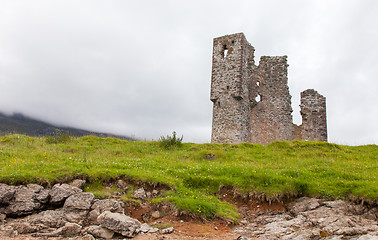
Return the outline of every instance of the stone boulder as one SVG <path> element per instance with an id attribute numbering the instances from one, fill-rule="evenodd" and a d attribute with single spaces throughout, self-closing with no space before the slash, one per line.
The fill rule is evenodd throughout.
<path id="1" fill-rule="evenodd" d="M 67 184 L 55 184 L 50 191 L 50 203 L 57 205 L 59 205 L 63 204 L 66 199 L 70 196 L 74 194 L 82 192 L 82 190 L 76 187 L 71 186 Z"/>
<path id="2" fill-rule="evenodd" d="M 86 181 L 84 180 L 78 179 L 73 180 L 71 183 L 68 184 L 74 187 L 76 187 L 80 189 L 84 189 L 84 187 L 86 183 Z"/>
<path id="3" fill-rule="evenodd" d="M 82 227 L 79 224 L 66 222 L 65 225 L 51 232 L 43 233 L 37 233 L 31 235 L 34 237 L 75 237 L 80 235 Z"/>
<path id="4" fill-rule="evenodd" d="M 41 213 L 31 215 L 24 218 L 24 221 L 29 223 L 33 226 L 38 226 L 40 230 L 41 229 L 52 228 L 57 228 L 62 227 L 66 223 L 65 212 L 59 209 L 57 210 L 48 210 L 40 212 Z"/>
<path id="5" fill-rule="evenodd" d="M 92 235 L 97 238 L 110 239 L 112 239 L 114 234 L 114 232 L 106 228 L 100 226 L 94 225 L 92 225 L 84 229 L 84 231 Z"/>
<path id="6" fill-rule="evenodd" d="M 287 208 L 289 212 L 295 215 L 299 214 L 299 213 L 318 208 L 320 206 L 319 199 L 312 198 L 306 197 L 302 197 L 288 204 Z"/>
<path id="7" fill-rule="evenodd" d="M 129 238 L 134 237 L 140 232 L 141 224 L 139 221 L 123 214 L 117 213 L 113 213 L 109 211 L 105 211 L 100 215 L 99 216 L 97 220 L 100 224 L 101 226 L 118 233 L 124 236 Z"/>
<path id="8" fill-rule="evenodd" d="M 0 206 L 3 205 L 8 205 L 13 197 L 16 191 L 16 187 L 12 186 L 9 186 L 5 184 L 0 183 Z"/>
<path id="9" fill-rule="evenodd" d="M 98 216 L 102 213 L 106 211 L 114 212 L 117 213 L 124 214 L 124 209 L 123 207 L 124 203 L 116 200 L 110 199 L 104 199 L 102 200 L 95 200 L 92 206 L 88 216 L 88 222 L 91 224 L 95 224 L 93 225 L 99 224 L 97 220 Z"/>
<path id="10" fill-rule="evenodd" d="M 0 209 L 0 211 L 8 216 L 17 217 L 29 215 L 41 209 L 46 201 L 47 202 L 49 196 L 48 191 L 41 186 L 36 184 L 30 184 L 26 186 L 19 186 L 15 187 L 9 186 L 7 187 L 2 184 L 1 189 L 0 190 L 5 191 L 0 193 L 1 195 L 0 197 L 3 204 L 5 203 L 7 204 L 6 208 Z"/>
<path id="11" fill-rule="evenodd" d="M 143 200 L 147 198 L 147 195 L 144 189 L 145 188 L 140 188 L 136 190 L 133 195 L 133 198 L 141 200 Z"/>
<path id="12" fill-rule="evenodd" d="M 72 195 L 67 198 L 64 204 L 63 208 L 66 209 L 86 210 L 89 210 L 91 207 L 93 203 L 95 198 L 93 193 L 85 192 L 81 192 Z"/>
<path id="13" fill-rule="evenodd" d="M 174 228 L 173 227 L 170 227 L 162 229 L 160 231 L 161 234 L 170 234 L 174 232 Z"/>
<path id="14" fill-rule="evenodd" d="M 10 225 L 14 228 L 12 229 L 16 230 L 19 234 L 24 234 L 33 233 L 37 231 L 38 231 L 38 227 L 35 226 L 30 224 L 31 223 L 23 221 L 21 222 L 16 222 Z"/>
<path id="15" fill-rule="evenodd" d="M 159 231 L 159 229 L 157 228 L 152 227 L 146 223 L 144 223 L 141 225 L 140 232 L 143 233 L 154 233 Z"/>
<path id="16" fill-rule="evenodd" d="M 121 179 L 117 181 L 116 186 L 118 188 L 123 190 L 127 192 L 129 190 L 129 186 L 128 185 L 126 181 L 125 183 L 125 181 Z"/>

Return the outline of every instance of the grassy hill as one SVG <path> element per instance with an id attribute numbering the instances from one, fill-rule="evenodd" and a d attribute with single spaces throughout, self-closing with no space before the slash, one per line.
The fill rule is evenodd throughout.
<path id="1" fill-rule="evenodd" d="M 243 194 L 270 201 L 279 201 L 298 196 L 316 196 L 332 199 L 348 199 L 367 202 L 373 205 L 378 203 L 378 145 L 354 146 L 345 146 L 320 142 L 276 142 L 266 146 L 245 143 L 241 144 L 198 144 L 186 143 L 174 148 L 166 149 L 157 142 L 124 141 L 119 139 L 88 136 L 77 138 L 72 138 L 53 144 L 47 138 L 18 135 L 0 137 L 0 181 L 13 184 L 34 182 L 42 183 L 47 181 L 51 183 L 72 179 L 77 176 L 84 177 L 90 182 L 87 190 L 96 190 L 101 183 L 122 176 L 132 179 L 150 182 L 159 182 L 170 186 L 171 190 L 153 202 L 166 201 L 172 202 L 179 208 L 211 218 L 215 216 L 224 216 L 237 219 L 236 207 L 217 198 L 218 191 L 221 186 L 232 187 Z"/>
<path id="2" fill-rule="evenodd" d="M 16 113 L 12 115 L 7 115 L 0 112 L 0 136 L 12 134 L 21 134 L 29 136 L 47 136 L 55 134 L 58 130 L 59 131 L 70 134 L 69 135 L 78 137 L 82 136 L 91 135 L 105 137 L 114 137 L 126 140 L 131 140 L 131 137 L 111 135 L 111 134 L 94 132 L 75 128 L 58 126 L 28 117 L 20 113 Z"/>

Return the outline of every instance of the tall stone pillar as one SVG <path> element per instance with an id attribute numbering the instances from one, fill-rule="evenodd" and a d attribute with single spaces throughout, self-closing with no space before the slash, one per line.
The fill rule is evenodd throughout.
<path id="1" fill-rule="evenodd" d="M 302 125 L 300 126 L 301 130 L 301 139 L 307 141 L 322 141 L 327 142 L 327 129 L 326 106 L 326 98 L 313 89 L 309 89 L 301 92 L 301 104 L 300 104 L 302 119 Z"/>
<path id="2" fill-rule="evenodd" d="M 213 103 L 212 142 L 217 143 L 232 143 L 249 142 L 250 108 L 250 94 L 249 90 L 251 82 L 251 69 L 254 64 L 254 49 L 247 41 L 243 33 L 239 33 L 216 38 L 213 42 L 212 78 L 211 79 L 211 96 L 210 98 Z"/>

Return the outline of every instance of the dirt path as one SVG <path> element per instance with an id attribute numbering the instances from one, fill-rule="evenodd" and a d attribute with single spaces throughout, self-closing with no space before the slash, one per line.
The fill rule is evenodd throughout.
<path id="1" fill-rule="evenodd" d="M 164 224 L 174 227 L 174 232 L 170 234 L 163 234 L 159 233 L 149 234 L 140 234 L 132 239 L 139 240 L 215 240 L 219 239 L 226 240 L 236 240 L 240 235 L 232 232 L 232 226 L 227 226 L 226 224 L 218 222 L 209 222 L 205 223 L 196 221 L 185 222 L 181 220 L 180 221 L 172 220 L 164 220 Z M 0 231 L 0 240 L 39 240 L 43 238 L 32 237 L 30 234 L 17 236 L 9 237 L 4 236 L 4 231 Z M 68 238 L 47 238 L 50 240 L 57 240 L 68 239 Z M 74 238 L 70 238 L 76 240 L 84 239 L 81 237 Z"/>
<path id="2" fill-rule="evenodd" d="M 232 228 L 226 226 L 219 223 L 209 222 L 210 223 L 192 222 L 174 221 L 169 223 L 171 223 L 175 230 L 172 234 L 164 234 L 166 235 L 159 234 L 153 234 L 139 235 L 133 239 L 138 240 L 162 240 L 160 239 L 169 240 L 186 240 L 193 239 L 197 240 L 204 239 L 213 240 L 218 239 L 231 240 L 235 240 L 240 236 L 232 232 Z"/>

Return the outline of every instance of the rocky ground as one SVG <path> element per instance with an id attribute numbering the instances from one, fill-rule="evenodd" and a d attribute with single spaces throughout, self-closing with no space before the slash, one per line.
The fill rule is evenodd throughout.
<path id="1" fill-rule="evenodd" d="M 178 211 L 174 206 L 168 204 L 136 206 L 128 204 L 116 199 L 96 199 L 92 193 L 82 191 L 85 181 L 76 180 L 70 184 L 57 184 L 50 188 L 45 188 L 36 184 L 30 184 L 26 186 L 11 186 L 4 184 L 0 184 L 0 239 L 18 239 L 22 240 L 49 239 L 124 239 L 133 238 L 137 240 L 186 239 L 231 239 L 235 240 L 262 239 L 350 239 L 360 240 L 378 239 L 378 213 L 377 208 L 353 204 L 342 200 L 332 201 L 304 197 L 287 204 L 275 206 L 266 204 L 248 203 L 238 205 L 242 218 L 239 225 L 234 225 L 231 221 L 221 220 L 211 222 L 191 218 L 190 214 Z M 159 195 L 159 188 L 148 191 L 144 188 L 138 188 L 134 193 L 133 198 L 142 200 L 149 199 Z"/>

